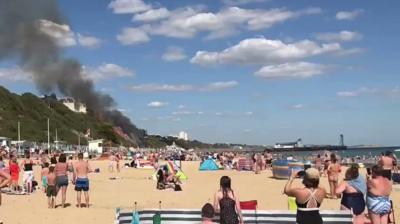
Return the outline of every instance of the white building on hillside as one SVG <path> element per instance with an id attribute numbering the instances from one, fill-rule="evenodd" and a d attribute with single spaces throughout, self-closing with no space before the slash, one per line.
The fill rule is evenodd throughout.
<path id="1" fill-rule="evenodd" d="M 179 131 L 178 138 L 179 139 L 181 139 L 187 141 L 189 140 L 188 133 L 187 133 L 183 131 L 181 131 L 180 133 Z"/>
<path id="2" fill-rule="evenodd" d="M 98 140 L 94 140 L 88 141 L 88 144 L 89 152 L 93 152 L 95 153 L 102 154 L 103 152 L 103 139 L 96 139 Z"/>
<path id="3" fill-rule="evenodd" d="M 77 101 L 76 101 L 72 98 L 65 98 L 58 100 L 62 103 L 72 111 L 79 113 L 85 113 L 86 115 L 87 110 L 86 105 Z"/>

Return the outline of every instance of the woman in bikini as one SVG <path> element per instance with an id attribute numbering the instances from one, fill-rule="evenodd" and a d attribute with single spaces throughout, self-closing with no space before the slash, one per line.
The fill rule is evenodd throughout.
<path id="1" fill-rule="evenodd" d="M 337 161 L 335 154 L 331 154 L 331 163 L 328 167 L 327 171 L 329 184 L 330 188 L 330 194 L 331 198 L 336 199 L 337 199 L 337 195 L 335 194 L 335 190 L 338 185 L 338 178 L 341 171 L 341 167 L 339 163 Z"/>
<path id="2" fill-rule="evenodd" d="M 353 224 L 364 224 L 364 212 L 366 204 L 365 199 L 366 192 L 367 188 L 365 179 L 359 174 L 358 165 L 353 165 L 346 170 L 345 176 L 345 180 L 339 184 L 336 190 L 336 194 L 342 194 L 341 205 L 341 210 L 351 210 L 353 214 Z"/>

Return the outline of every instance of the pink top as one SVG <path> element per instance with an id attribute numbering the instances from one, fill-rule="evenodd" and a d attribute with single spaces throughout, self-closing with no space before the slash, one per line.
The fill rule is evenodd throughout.
<path id="1" fill-rule="evenodd" d="M 55 166 L 55 172 L 56 176 L 63 176 L 67 175 L 67 171 L 68 165 L 67 163 L 62 163 L 58 162 Z"/>

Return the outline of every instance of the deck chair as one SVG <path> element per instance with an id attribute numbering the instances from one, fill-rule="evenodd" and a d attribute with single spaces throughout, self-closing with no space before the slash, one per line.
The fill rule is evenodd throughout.
<path id="1" fill-rule="evenodd" d="M 388 222 L 389 224 L 393 224 L 397 223 L 395 221 L 395 211 L 393 206 L 393 202 L 391 199 L 390 203 L 391 201 L 391 212 L 389 213 L 388 220 L 389 218 Z"/>
<path id="2" fill-rule="evenodd" d="M 239 202 L 240 204 L 241 211 L 242 210 L 254 210 L 254 212 L 256 223 L 258 223 L 257 220 L 257 211 L 258 201 L 256 200 L 252 200 L 248 201 L 243 201 Z"/>

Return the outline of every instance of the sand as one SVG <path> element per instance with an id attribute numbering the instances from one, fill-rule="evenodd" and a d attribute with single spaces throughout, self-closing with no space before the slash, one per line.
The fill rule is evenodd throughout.
<path id="1" fill-rule="evenodd" d="M 71 205 L 66 208 L 47 209 L 47 198 L 40 190 L 30 195 L 11 196 L 3 194 L 3 203 L 0 207 L 0 219 L 6 224 L 44 224 L 48 223 L 59 224 L 83 223 L 88 224 L 109 224 L 113 223 L 116 207 L 133 208 L 134 203 L 138 202 L 138 208 L 158 208 L 158 202 L 162 200 L 162 208 L 200 208 L 204 203 L 213 201 L 213 195 L 217 191 L 220 177 L 226 175 L 231 176 L 233 188 L 241 201 L 257 199 L 259 204 L 259 209 L 287 209 L 287 198 L 282 193 L 286 180 L 273 180 L 271 171 L 265 171 L 257 176 L 252 172 L 225 171 L 203 172 L 198 172 L 199 162 L 183 162 L 183 170 L 190 179 L 182 185 L 183 192 L 165 191 L 156 191 L 155 186 L 155 181 L 148 179 L 154 171 L 128 168 L 123 168 L 118 175 L 120 178 L 116 180 L 109 180 L 110 174 L 107 170 L 108 161 L 91 161 L 91 167 L 100 168 L 101 173 L 90 173 L 90 208 L 76 208 L 76 194 L 73 189 L 73 185 L 69 185 L 67 193 L 67 202 Z M 392 196 L 395 206 L 396 220 L 400 220 L 400 190 L 394 190 Z M 339 209 L 340 200 L 326 199 L 322 205 L 322 209 Z M 37 181 L 40 176 L 40 168 L 35 165 L 35 177 Z M 327 178 L 321 178 L 322 185 L 328 187 Z M 300 186 L 300 182 L 296 179 L 295 184 Z M 57 198 L 58 205 L 61 198 Z"/>

